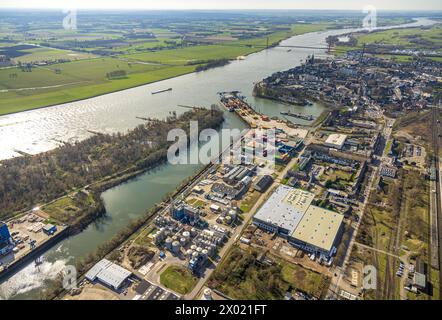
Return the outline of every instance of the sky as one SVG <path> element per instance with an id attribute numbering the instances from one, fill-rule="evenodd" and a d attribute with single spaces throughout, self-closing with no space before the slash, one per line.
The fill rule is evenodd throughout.
<path id="1" fill-rule="evenodd" d="M 324 9 L 347 10 L 361 10 L 368 5 L 373 5 L 379 10 L 442 10 L 442 0 L 0 0 L 0 8 L 53 8 L 62 9 L 66 8 L 89 9 L 152 9 L 156 10 L 161 9 Z"/>

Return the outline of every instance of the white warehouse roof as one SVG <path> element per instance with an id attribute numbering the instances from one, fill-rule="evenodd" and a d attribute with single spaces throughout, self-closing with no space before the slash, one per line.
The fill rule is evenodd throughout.
<path id="1" fill-rule="evenodd" d="M 273 226 L 277 226 L 288 231 L 288 235 L 296 240 L 327 251 L 331 250 L 342 225 L 344 217 L 342 214 L 318 207 L 311 204 L 314 198 L 314 194 L 304 190 L 292 188 L 285 185 L 280 185 L 256 214 L 254 218 Z"/>
<path id="2" fill-rule="evenodd" d="M 300 189 L 295 189 L 285 185 L 280 185 L 255 215 L 254 218 L 275 225 L 288 231 L 288 234 L 292 234 L 309 206 L 314 198 L 314 194 Z"/>
<path id="3" fill-rule="evenodd" d="M 132 273 L 118 265 L 106 259 L 102 259 L 89 270 L 86 274 L 85 278 L 92 282 L 98 280 L 109 286 L 115 288 L 113 289 L 118 289 L 123 283 Z"/>
<path id="4" fill-rule="evenodd" d="M 347 135 L 341 134 L 330 134 L 326 141 L 325 140 L 325 145 L 331 147 L 335 148 L 340 149 L 342 148 L 347 138 Z"/>
<path id="5" fill-rule="evenodd" d="M 325 250 L 330 251 L 334 243 L 339 230 L 342 224 L 344 216 L 341 214 L 315 206 L 310 206 L 301 220 L 292 237 L 309 244 Z"/>

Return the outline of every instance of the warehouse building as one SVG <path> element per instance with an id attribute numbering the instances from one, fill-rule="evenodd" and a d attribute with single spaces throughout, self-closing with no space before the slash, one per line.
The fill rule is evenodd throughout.
<path id="1" fill-rule="evenodd" d="M 272 176 L 268 175 L 264 175 L 264 176 L 259 177 L 255 184 L 254 183 L 253 189 L 257 191 L 262 193 L 264 192 L 270 187 L 273 182 L 273 180 Z"/>
<path id="2" fill-rule="evenodd" d="M 91 282 L 98 281 L 111 288 L 115 290 L 119 290 L 125 282 L 132 274 L 131 272 L 112 262 L 106 259 L 102 259 L 89 270 L 86 274 L 85 278 Z"/>
<path id="3" fill-rule="evenodd" d="M 294 246 L 324 259 L 329 260 L 336 252 L 336 248 L 341 238 L 343 230 L 343 215 L 311 204 L 314 198 L 314 194 L 303 190 L 281 185 L 275 191 L 267 201 L 254 216 L 253 223 L 260 228 L 277 234 L 285 238 Z"/>
<path id="4" fill-rule="evenodd" d="M 343 134 L 330 134 L 326 141 L 325 142 L 325 146 L 336 149 L 341 150 L 343 147 L 347 138 L 347 136 Z"/>

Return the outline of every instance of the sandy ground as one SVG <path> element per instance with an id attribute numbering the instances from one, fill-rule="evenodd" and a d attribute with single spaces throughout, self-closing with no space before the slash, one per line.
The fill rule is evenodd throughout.
<path id="1" fill-rule="evenodd" d="M 85 287 L 79 295 L 71 296 L 66 296 L 67 300 L 119 300 L 118 296 L 109 290 L 95 286 L 91 287 Z"/>

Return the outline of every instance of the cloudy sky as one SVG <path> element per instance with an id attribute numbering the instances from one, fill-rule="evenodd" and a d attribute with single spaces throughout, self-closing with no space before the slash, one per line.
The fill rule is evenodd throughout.
<path id="1" fill-rule="evenodd" d="M 442 10 L 442 0 L 0 0 L 0 8 L 72 8 L 129 9 L 237 9 L 337 9 L 360 10 L 368 5 L 373 5 L 379 10 Z"/>

